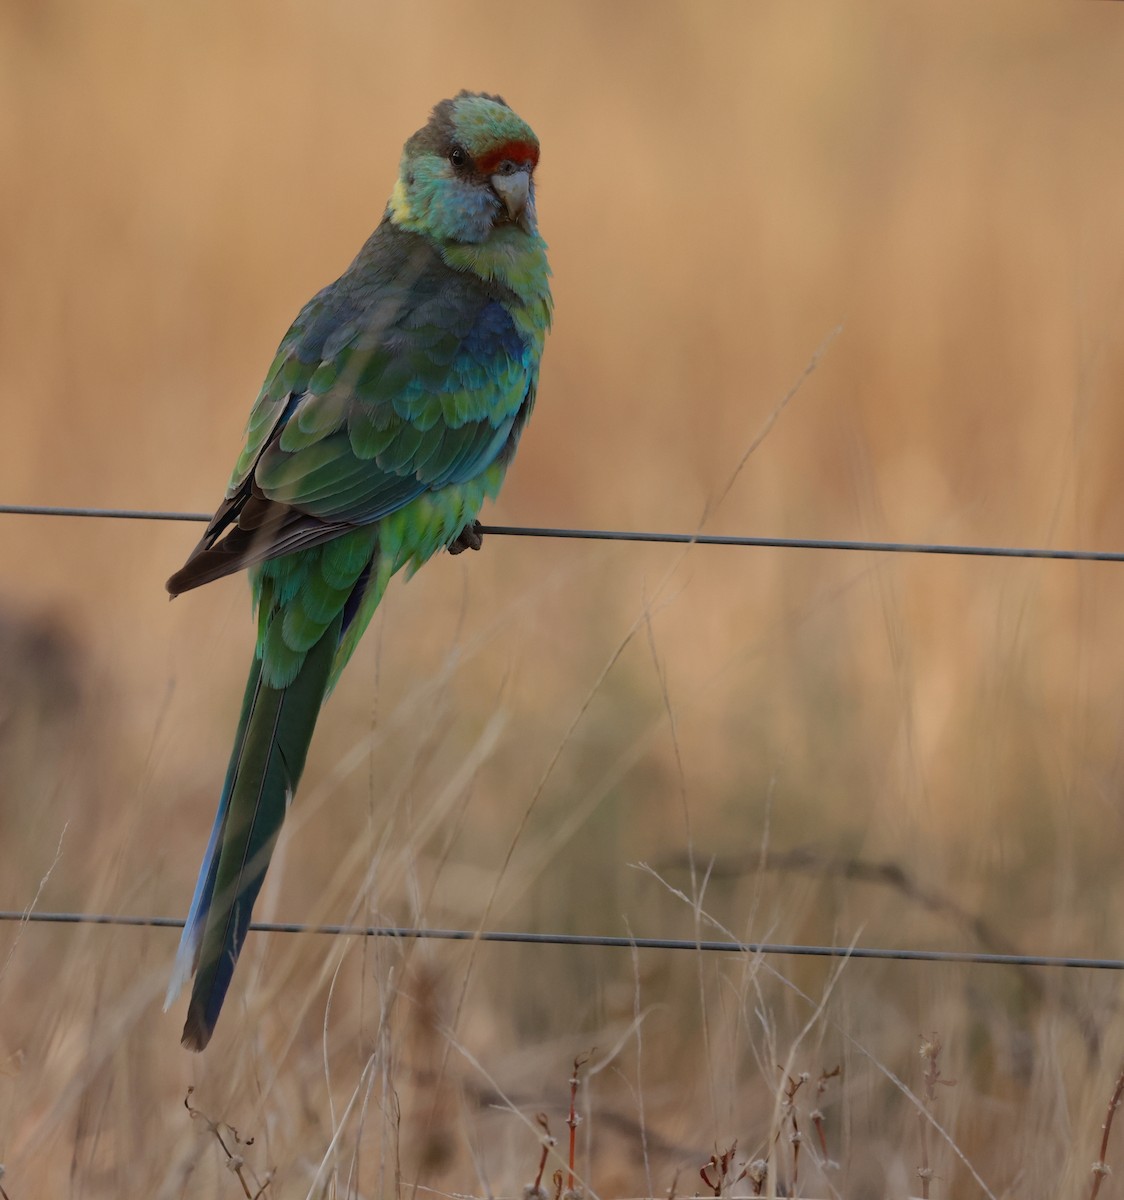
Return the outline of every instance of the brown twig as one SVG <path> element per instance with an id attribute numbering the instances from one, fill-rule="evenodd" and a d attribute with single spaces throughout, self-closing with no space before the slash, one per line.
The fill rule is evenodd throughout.
<path id="1" fill-rule="evenodd" d="M 272 1182 L 272 1175 L 268 1172 L 264 1181 L 259 1180 L 255 1172 L 247 1166 L 243 1156 L 230 1148 L 223 1136 L 223 1128 L 227 1130 L 233 1139 L 235 1147 L 249 1148 L 254 1145 L 255 1138 L 243 1139 L 235 1127 L 226 1122 L 214 1121 L 204 1113 L 190 1104 L 190 1098 L 194 1091 L 194 1086 L 190 1086 L 187 1090 L 184 1101 L 184 1107 L 191 1118 L 203 1121 L 209 1131 L 214 1135 L 226 1157 L 227 1166 L 238 1179 L 247 1200 L 258 1200 L 265 1192 Z M 247 1171 L 254 1186 L 253 1192 L 246 1176 Z"/>
<path id="2" fill-rule="evenodd" d="M 592 1050 L 574 1057 L 573 1070 L 569 1080 L 570 1090 L 570 1102 L 567 1123 L 569 1130 L 568 1170 L 566 1179 L 567 1195 L 574 1195 L 576 1131 L 581 1119 L 576 1112 L 576 1100 L 580 1079 L 580 1070 L 589 1060 L 593 1052 Z"/>
<path id="3" fill-rule="evenodd" d="M 536 1114 L 536 1122 L 544 1131 L 538 1168 L 533 1184 L 524 1190 L 524 1197 L 528 1200 L 546 1200 L 546 1194 L 541 1185 L 545 1168 L 550 1151 L 556 1144 L 556 1140 L 551 1134 L 548 1119 L 545 1113 L 540 1112 Z"/>
<path id="4" fill-rule="evenodd" d="M 929 1136 L 930 1122 L 938 1085 L 955 1086 L 956 1081 L 942 1078 L 939 1062 L 942 1045 L 939 1035 L 933 1032 L 928 1038 L 921 1036 L 920 1056 L 925 1064 L 923 1075 L 924 1085 L 924 1108 L 917 1113 L 920 1125 L 921 1163 L 917 1171 L 921 1184 L 922 1200 L 929 1200 L 933 1172 L 929 1158 Z"/>
<path id="5" fill-rule="evenodd" d="M 713 1153 L 707 1162 L 699 1171 L 700 1178 L 715 1197 L 720 1197 L 725 1189 L 733 1167 L 737 1144 L 736 1139 L 725 1151 Z M 731 1186 L 746 1176 L 746 1169 L 744 1168 L 737 1176 L 728 1181 Z M 711 1179 L 710 1172 L 713 1168 L 715 1178 Z"/>
<path id="6" fill-rule="evenodd" d="M 822 1072 L 817 1082 L 816 1091 L 816 1098 L 817 1106 L 809 1116 L 816 1131 L 823 1159 L 826 1163 L 831 1161 L 827 1146 L 824 1119 L 823 1113 L 819 1105 L 830 1081 L 841 1076 L 841 1066 L 837 1065 L 833 1070 Z"/>
<path id="7" fill-rule="evenodd" d="M 801 1087 L 809 1081 L 809 1074 L 804 1072 L 795 1078 L 786 1075 L 784 1094 L 782 1101 L 782 1127 L 786 1118 L 791 1125 L 792 1131 L 788 1138 L 793 1148 L 792 1167 L 792 1191 L 796 1191 L 798 1184 L 799 1158 L 803 1137 L 799 1127 L 795 1098 Z M 778 1140 L 782 1130 L 778 1129 L 777 1134 Z M 783 1067 L 778 1067 L 783 1073 Z"/>
<path id="8" fill-rule="evenodd" d="M 1107 1148 L 1114 1116 L 1124 1094 L 1124 1067 L 1122 1067 L 1109 1102 L 1105 1120 L 1102 1127 L 1102 1135 L 1098 1158 L 1092 1167 L 1093 1181 L 1089 1200 L 1096 1200 L 1103 1180 L 1111 1172 L 1107 1162 Z"/>

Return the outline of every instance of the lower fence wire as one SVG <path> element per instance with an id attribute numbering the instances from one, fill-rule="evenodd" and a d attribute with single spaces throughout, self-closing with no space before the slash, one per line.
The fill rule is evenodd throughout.
<path id="1" fill-rule="evenodd" d="M 436 940 L 689 951 L 717 952 L 844 959 L 871 959 L 1123 971 L 1123 959 L 851 946 L 834 946 L 642 937 L 631 937 L 491 930 L 483 931 L 409 927 L 277 922 L 252 922 L 249 930 L 268 933 L 390 938 L 401 940 Z M 170 928 L 183 928 L 184 919 L 158 916 L 0 910 L 0 922 Z"/>

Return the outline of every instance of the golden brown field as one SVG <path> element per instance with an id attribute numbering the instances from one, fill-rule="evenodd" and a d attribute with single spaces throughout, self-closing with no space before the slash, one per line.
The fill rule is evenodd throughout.
<path id="1" fill-rule="evenodd" d="M 557 314 L 534 419 L 492 522 L 676 530 L 732 533 L 1119 549 L 1124 545 L 1124 9 L 1107 4 L 367 3 L 8 0 L 0 8 L 0 501 L 207 510 L 218 501 L 272 349 L 305 298 L 342 270 L 382 213 L 401 145 L 436 101 L 464 86 L 501 91 L 543 139 L 539 208 L 555 271 Z M 326 710 L 259 918 L 1001 951 L 1124 957 L 1124 572 L 1109 564 L 491 539 L 480 554 L 441 558 L 392 593 Z M 196 1058 L 178 1047 L 182 1008 L 160 1012 L 175 930 L 0 924 L 0 1195 L 82 1197 L 262 1197 L 519 1196 L 538 1168 L 540 1111 L 564 1148 L 571 1061 L 593 1048 L 579 1091 L 578 1172 L 597 1197 L 700 1193 L 699 1167 L 737 1138 L 737 1162 L 771 1154 L 768 1195 L 794 1185 L 782 1072 L 811 1075 L 799 1094 L 799 1194 L 860 1200 L 921 1195 L 924 1153 L 933 1197 L 1084 1197 L 1124 1043 L 1118 974 L 988 966 L 254 935 L 210 1049 Z M 168 604 L 162 586 L 198 536 L 190 525 L 0 516 L 0 909 L 184 915 L 218 795 L 254 634 L 243 580 L 228 580 Z M 949 1139 L 917 1115 L 925 1090 L 920 1034 L 943 1041 L 933 1112 Z M 248 1140 L 241 1179 L 184 1096 Z M 838 335 L 724 494 L 738 463 L 832 329 Z M 840 1065 L 820 1100 L 830 1168 L 812 1126 L 816 1078 Z"/>

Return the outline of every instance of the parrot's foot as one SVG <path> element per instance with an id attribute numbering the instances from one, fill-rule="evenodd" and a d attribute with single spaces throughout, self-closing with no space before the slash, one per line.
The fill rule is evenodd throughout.
<path id="1" fill-rule="evenodd" d="M 476 551 L 480 550 L 483 542 L 483 535 L 480 521 L 473 521 L 470 525 L 466 525 L 448 546 L 449 553 L 455 555 L 469 549 Z"/>

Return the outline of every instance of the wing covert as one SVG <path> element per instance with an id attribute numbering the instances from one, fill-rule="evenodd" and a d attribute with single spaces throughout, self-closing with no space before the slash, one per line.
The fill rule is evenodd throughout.
<path id="1" fill-rule="evenodd" d="M 381 520 L 426 492 L 470 481 L 496 461 L 521 423 L 520 412 L 533 394 L 538 361 L 493 290 L 474 276 L 450 270 L 430 252 L 421 269 L 415 245 L 394 270 L 351 278 L 351 271 L 310 300 L 283 339 L 249 418 L 246 444 L 232 476 L 225 501 L 184 569 L 172 578 L 179 590 L 263 560 L 333 538 L 349 527 Z"/>

